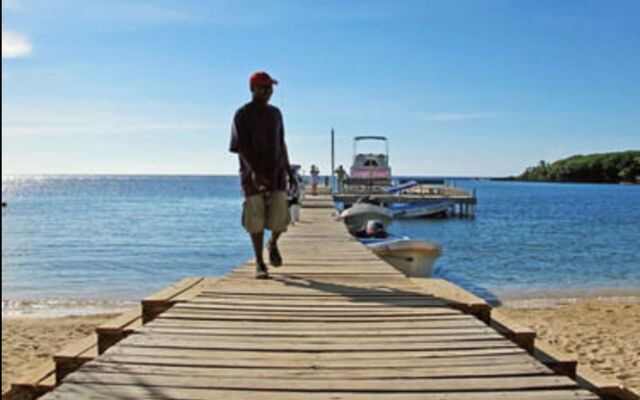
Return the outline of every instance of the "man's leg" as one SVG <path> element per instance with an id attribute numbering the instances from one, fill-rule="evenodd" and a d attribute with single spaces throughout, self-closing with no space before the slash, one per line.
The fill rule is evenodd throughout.
<path id="1" fill-rule="evenodd" d="M 255 256 L 256 260 L 256 278 L 261 279 L 266 279 L 269 277 L 268 270 L 264 262 L 263 257 L 263 247 L 264 231 L 255 234 L 251 234 L 251 238 Z"/>
<path id="2" fill-rule="evenodd" d="M 278 240 L 281 235 L 287 228 L 291 220 L 288 208 L 287 194 L 283 191 L 278 191 L 273 193 L 272 193 L 267 204 L 267 221 L 266 228 L 272 231 L 271 237 L 268 243 L 269 257 L 270 264 L 275 267 L 282 266 L 282 259 L 277 244 Z"/>
<path id="3" fill-rule="evenodd" d="M 276 232 L 272 232 L 271 237 L 268 243 L 269 254 L 270 262 L 272 266 L 277 267 L 282 265 L 282 258 L 278 249 L 277 244 L 278 239 L 282 233 L 282 231 L 278 231 Z"/>
<path id="4" fill-rule="evenodd" d="M 263 258 L 263 249 L 264 231 L 258 233 L 249 235 L 251 236 L 251 237 L 254 253 L 256 260 L 257 263 L 264 263 Z"/>
<path id="5" fill-rule="evenodd" d="M 250 235 L 256 260 L 256 278 L 263 279 L 268 278 L 268 271 L 262 256 L 263 250 L 265 215 L 265 203 L 262 195 L 255 195 L 246 198 L 243 207 L 242 221 L 243 225 Z"/>
<path id="6" fill-rule="evenodd" d="M 269 246 L 276 246 L 279 238 L 282 233 L 283 232 L 272 232 L 271 237 L 269 241 Z"/>

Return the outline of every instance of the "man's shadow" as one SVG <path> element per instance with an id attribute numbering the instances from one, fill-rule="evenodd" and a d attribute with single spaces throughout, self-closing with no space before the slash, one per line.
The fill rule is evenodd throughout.
<path id="1" fill-rule="evenodd" d="M 339 295 L 348 298 L 352 303 L 365 302 L 369 303 L 374 302 L 396 307 L 410 307 L 423 308 L 431 301 L 435 307 L 440 300 L 443 306 L 454 304 L 456 303 L 450 299 L 445 300 L 424 291 L 414 291 L 383 284 L 374 284 L 369 287 L 354 286 L 304 277 L 293 274 L 273 276 L 272 280 L 283 283 L 284 285 L 299 288 L 311 289 L 327 293 Z M 424 305 L 417 302 L 412 305 L 397 301 L 402 299 L 409 300 L 428 300 Z"/>

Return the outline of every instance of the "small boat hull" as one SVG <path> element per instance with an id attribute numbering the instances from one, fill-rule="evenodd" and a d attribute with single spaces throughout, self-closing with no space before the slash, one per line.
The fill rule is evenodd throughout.
<path id="1" fill-rule="evenodd" d="M 412 203 L 392 204 L 389 208 L 395 218 L 423 218 L 436 216 L 446 214 L 450 208 L 450 204 L 448 200 L 444 201 L 423 203 Z"/>
<path id="2" fill-rule="evenodd" d="M 414 277 L 425 278 L 431 276 L 433 265 L 436 260 L 442 253 L 441 247 L 434 243 L 420 240 L 404 239 L 394 239 L 390 240 L 371 240 L 363 241 L 371 251 L 402 272 L 409 277 Z"/>
<path id="3" fill-rule="evenodd" d="M 385 228 L 391 223 L 393 217 L 392 213 L 383 207 L 367 203 L 357 203 L 345 210 L 341 213 L 340 217 L 345 223 L 350 233 L 354 234 L 365 229 L 368 221 L 373 220 L 377 220 L 381 222 Z"/>

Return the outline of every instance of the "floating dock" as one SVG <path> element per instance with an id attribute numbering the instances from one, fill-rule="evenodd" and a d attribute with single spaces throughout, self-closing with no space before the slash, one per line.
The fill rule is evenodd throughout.
<path id="1" fill-rule="evenodd" d="M 367 399 L 406 400 L 428 399 L 493 400 L 499 399 L 588 400 L 602 398 L 568 376 L 575 375 L 575 362 L 566 363 L 545 353 L 548 361 L 542 362 L 531 331 L 514 329 L 503 321 L 494 320 L 487 303 L 443 280 L 408 278 L 372 254 L 349 235 L 344 225 L 335 220 L 330 195 L 309 196 L 302 211 L 302 220 L 292 227 L 279 244 L 286 265 L 270 269 L 272 280 L 255 280 L 253 259 L 220 279 L 193 278 L 143 301 L 141 324 L 127 316 L 111 326 L 131 329 L 114 340 L 117 329 L 106 330 L 111 346 L 73 372 L 60 376 L 57 388 L 40 398 L 47 400 L 122 399 L 327 400 Z M 605 395 L 610 388 L 590 387 Z"/>
<path id="2" fill-rule="evenodd" d="M 346 206 L 350 206 L 356 202 L 364 196 L 386 205 L 397 203 L 412 203 L 435 202 L 448 200 L 450 205 L 449 215 L 465 218 L 473 218 L 475 215 L 475 208 L 477 204 L 477 200 L 475 189 L 469 192 L 461 188 L 442 186 L 421 185 L 398 193 L 385 193 L 378 188 L 378 190 L 370 190 L 366 187 L 347 187 L 344 192 L 333 194 L 334 201 L 342 203 Z"/>

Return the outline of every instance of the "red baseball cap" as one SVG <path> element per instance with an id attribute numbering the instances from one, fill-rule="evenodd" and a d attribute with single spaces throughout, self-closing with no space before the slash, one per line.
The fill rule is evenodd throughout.
<path id="1" fill-rule="evenodd" d="M 278 81 L 274 79 L 267 73 L 263 71 L 259 71 L 261 72 L 255 72 L 250 78 L 250 87 L 252 87 L 256 85 L 277 85 Z"/>

